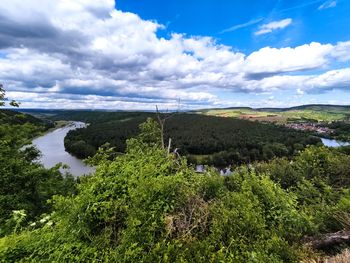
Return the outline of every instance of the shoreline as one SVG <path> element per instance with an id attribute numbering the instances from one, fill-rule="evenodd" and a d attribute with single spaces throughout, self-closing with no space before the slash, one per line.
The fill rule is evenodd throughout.
<path id="1" fill-rule="evenodd" d="M 44 136 L 49 133 L 61 128 L 68 126 L 73 123 L 73 121 L 69 121 L 61 120 L 59 121 L 55 121 L 55 126 L 44 131 L 30 139 L 31 142 L 36 139 L 42 136 Z"/>

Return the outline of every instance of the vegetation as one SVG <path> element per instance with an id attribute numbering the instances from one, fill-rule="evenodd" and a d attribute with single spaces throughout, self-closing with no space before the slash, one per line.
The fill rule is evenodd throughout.
<path id="1" fill-rule="evenodd" d="M 34 126 L 38 132 L 42 132 L 50 128 L 51 128 L 55 127 L 53 123 L 49 121 L 44 121 L 40 119 L 36 118 L 31 115 L 22 113 L 16 111 L 4 109 L 0 109 L 0 125 L 10 125 L 20 127 L 27 124 Z"/>
<path id="2" fill-rule="evenodd" d="M 307 144 L 316 144 L 316 140 L 304 133 L 275 126 L 236 119 L 222 118 L 189 114 L 177 115 L 166 120 L 164 139 L 152 113 L 73 112 L 75 120 L 83 120 L 90 123 L 89 127 L 70 134 L 66 143 L 73 145 L 77 139 L 90 146 L 96 154 L 88 159 L 89 164 L 96 166 L 95 174 L 83 177 L 76 182 L 67 174 L 62 177 L 57 167 L 47 170 L 35 161 L 39 153 L 34 147 L 23 147 L 35 136 L 48 128 L 47 123 L 25 114 L 4 110 L 0 114 L 0 234 L 0 262 L 301 262 L 313 262 L 317 260 L 348 260 L 348 251 L 333 257 L 327 254 L 336 253 L 348 245 L 340 242 L 314 247 L 314 241 L 326 235 L 350 231 L 350 155 L 346 149 L 333 149 Z M 229 155 L 232 148 L 238 151 L 238 165 L 231 176 L 220 176 L 216 169 L 208 167 L 204 173 L 196 173 L 183 155 L 205 154 L 207 159 L 225 152 Z M 163 144 L 170 136 L 174 141 L 169 152 Z M 263 160 L 248 165 L 244 164 L 247 160 Z M 122 149 L 125 154 L 115 154 Z M 253 148 L 256 154 L 252 159 Z M 234 160 L 231 155 L 227 160 Z"/>
<path id="3" fill-rule="evenodd" d="M 153 119 L 148 119 L 141 127 L 141 133 L 136 138 L 127 140 L 126 154 L 115 156 L 113 149 L 102 148 L 89 162 L 97 167 L 96 174 L 81 179 L 75 195 L 63 196 L 54 196 L 51 202 L 54 207 L 52 213 L 17 232 L 0 239 L 0 260 L 7 262 L 22 261 L 31 262 L 199 262 L 297 262 L 305 258 L 312 258 L 313 252 L 303 246 L 304 238 L 343 229 L 350 210 L 350 166 L 350 157 L 334 150 L 322 147 L 309 147 L 290 162 L 286 159 L 277 159 L 270 163 L 261 163 L 249 168 L 239 167 L 232 176 L 225 177 L 219 176 L 215 170 L 208 169 L 206 173 L 198 174 L 187 165 L 186 159 L 175 154 L 169 153 L 161 148 L 160 131 Z"/>
<path id="4" fill-rule="evenodd" d="M 24 226 L 38 219 L 44 213 L 50 213 L 52 205 L 46 202 L 54 195 L 57 194 L 66 195 L 74 192 L 74 180 L 68 175 L 62 176 L 58 170 L 59 166 L 49 170 L 45 169 L 39 164 L 34 162 L 38 157 L 40 153 L 33 147 L 26 146 L 32 138 L 40 134 L 48 128 L 48 123 L 44 122 L 29 115 L 8 110 L 0 110 L 0 214 L 0 237 L 12 233 L 17 232 Z"/>
<path id="5" fill-rule="evenodd" d="M 261 121 L 266 122 L 286 123 L 289 121 L 306 120 L 318 122 L 325 122 L 338 121 L 349 120 L 350 116 L 350 107 L 348 106 L 317 105 L 307 105 L 303 106 L 288 108 L 268 108 L 264 109 L 240 108 L 216 109 L 210 110 L 202 110 L 197 113 L 213 116 L 227 117 L 240 118 L 244 119 Z"/>
<path id="6" fill-rule="evenodd" d="M 328 263 L 346 263 L 350 262 L 350 251 L 349 249 L 345 249 L 344 251 L 337 255 L 331 256 L 314 256 L 314 257 L 303 260 L 302 263 L 317 263 L 321 262 Z"/>
<path id="7" fill-rule="evenodd" d="M 274 157 L 291 156 L 306 146 L 320 143 L 320 139 L 304 132 L 292 130 L 271 124 L 254 123 L 244 120 L 223 118 L 184 113 L 174 115 L 166 121 L 165 130 L 165 142 L 171 137 L 173 144 L 173 148 L 177 148 L 180 154 L 188 156 L 190 162 L 195 163 L 213 165 L 218 167 L 232 164 L 236 165 L 261 160 L 268 160 Z M 138 126 L 148 117 L 156 118 L 154 113 L 117 113 L 95 112 L 83 112 L 81 116 L 73 115 L 75 119 L 91 122 L 87 128 L 70 131 L 65 139 L 65 146 L 67 150 L 80 158 L 85 158 L 93 155 L 99 147 L 107 143 L 116 148 L 117 152 L 124 152 L 126 148 L 125 140 L 135 136 L 139 133 Z"/>
<path id="8" fill-rule="evenodd" d="M 335 132 L 331 135 L 337 139 L 345 141 L 350 141 L 350 123 L 344 122 L 333 122 L 333 123 L 326 125 L 326 126 L 334 131 Z"/>
<path id="9" fill-rule="evenodd" d="M 4 89 L 3 84 L 0 83 L 0 107 L 5 106 L 5 102 L 9 100 L 8 99 L 5 95 L 6 93 Z M 19 103 L 14 100 L 11 100 L 9 103 L 9 105 L 15 107 L 19 107 Z"/>

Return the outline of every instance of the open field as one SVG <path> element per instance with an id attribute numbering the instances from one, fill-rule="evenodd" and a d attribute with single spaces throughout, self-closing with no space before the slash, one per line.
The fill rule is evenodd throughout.
<path id="1" fill-rule="evenodd" d="M 214 109 L 197 111 L 197 113 L 212 116 L 237 118 L 250 120 L 254 121 L 271 122 L 277 123 L 284 124 L 290 121 L 306 120 L 327 122 L 345 120 L 349 120 L 350 116 L 350 107 L 346 106 L 315 105 L 307 105 L 305 106 L 279 109 L 277 108 L 263 109 L 241 108 Z"/>

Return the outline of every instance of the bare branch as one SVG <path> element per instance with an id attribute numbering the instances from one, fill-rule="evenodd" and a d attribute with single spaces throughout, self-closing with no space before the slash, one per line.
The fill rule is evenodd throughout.
<path id="1" fill-rule="evenodd" d="M 164 139 L 165 133 L 164 129 L 165 127 L 165 122 L 176 114 L 180 111 L 180 100 L 179 98 L 178 110 L 174 112 L 170 113 L 167 113 L 168 111 L 168 109 L 166 113 L 167 114 L 162 114 L 159 110 L 158 106 L 156 104 L 156 113 L 158 122 L 160 127 L 161 133 L 161 143 L 162 149 L 166 150 L 165 149 L 165 141 L 164 143 L 165 137 Z M 171 138 L 169 138 L 169 140 L 167 150 L 168 155 L 170 154 L 171 144 Z"/>

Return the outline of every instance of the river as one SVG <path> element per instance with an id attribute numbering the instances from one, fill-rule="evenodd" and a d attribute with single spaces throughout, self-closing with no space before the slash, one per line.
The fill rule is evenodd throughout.
<path id="1" fill-rule="evenodd" d="M 42 155 L 39 161 L 43 164 L 45 168 L 51 168 L 60 162 L 66 164 L 71 168 L 66 170 L 76 177 L 94 172 L 94 168 L 86 165 L 79 159 L 66 152 L 64 146 L 64 138 L 69 131 L 72 130 L 86 127 L 86 124 L 82 122 L 70 122 L 72 123 L 62 128 L 57 129 L 33 140 L 32 143 L 40 151 Z M 321 138 L 322 142 L 325 146 L 332 147 L 337 147 L 346 146 L 350 145 L 350 142 L 344 142 L 325 138 Z M 229 170 L 222 170 L 221 173 L 226 175 L 231 171 Z M 196 167 L 198 172 L 202 172 L 203 168 Z"/>
<path id="2" fill-rule="evenodd" d="M 86 124 L 82 122 L 72 122 L 72 123 L 62 128 L 57 129 L 33 140 L 32 143 L 40 151 L 42 155 L 39 161 L 43 164 L 45 168 L 51 168 L 60 162 L 66 164 L 71 168 L 66 170 L 76 177 L 94 172 L 94 168 L 86 165 L 80 160 L 72 155 L 65 151 L 64 144 L 64 138 L 69 131 L 72 130 L 86 127 Z"/>
<path id="3" fill-rule="evenodd" d="M 321 138 L 323 144 L 328 147 L 332 147 L 335 148 L 345 146 L 349 146 L 350 144 L 349 142 L 345 142 L 332 139 Z"/>

